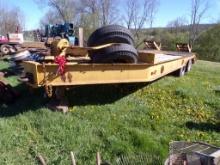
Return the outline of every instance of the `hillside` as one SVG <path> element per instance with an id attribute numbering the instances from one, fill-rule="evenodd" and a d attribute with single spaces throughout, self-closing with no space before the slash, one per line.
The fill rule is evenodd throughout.
<path id="1" fill-rule="evenodd" d="M 160 30 L 165 31 L 169 31 L 170 29 L 170 27 L 155 27 L 151 28 L 144 28 L 142 31 L 142 33 L 146 33 L 146 32 L 148 33 L 152 31 L 156 31 Z M 33 40 L 33 42 L 35 38 L 34 34 L 34 30 L 38 30 L 36 29 L 28 31 L 23 31 L 25 41 L 26 40 Z M 215 24 L 199 24 L 198 27 L 199 27 L 199 31 L 204 31 L 217 25 Z M 190 28 L 189 27 L 188 25 L 179 27 L 182 31 L 186 31 Z M 41 29 L 41 33 L 44 34 L 44 29 Z M 85 32 L 86 34 L 88 33 L 86 32 Z M 85 35 L 87 36 L 86 38 L 89 36 Z M 132 29 L 131 30 L 132 32 Z"/>
<path id="2" fill-rule="evenodd" d="M 70 163 L 69 156 L 70 151 L 74 151 L 77 160 L 79 164 L 94 164 L 96 151 L 100 151 L 103 159 L 113 162 L 119 157 L 123 155 L 131 156 L 135 154 L 142 154 L 155 157 L 162 162 L 168 155 L 168 143 L 174 140 L 203 141 L 220 146 L 220 122 L 218 117 L 220 108 L 220 94 L 214 92 L 215 87 L 220 85 L 220 63 L 209 62 L 205 61 L 198 61 L 191 72 L 182 78 L 176 78 L 172 76 L 168 76 L 150 84 L 144 84 L 122 85 L 118 86 L 112 85 L 86 86 L 75 88 L 68 92 L 69 100 L 72 104 L 71 111 L 66 115 L 48 110 L 45 106 L 47 100 L 43 98 L 43 89 L 34 90 L 34 93 L 30 93 L 27 87 L 18 83 L 15 77 L 8 77 L 9 80 L 21 94 L 20 98 L 13 106 L 0 106 L 0 128 L 1 132 L 0 141 L 0 164 L 32 164 L 36 163 L 36 155 L 40 153 L 45 156 L 50 164 L 66 164 Z M 4 62 L 0 62 L 0 70 L 5 68 L 9 65 Z"/>
<path id="3" fill-rule="evenodd" d="M 199 31 L 203 31 L 213 27 L 217 25 L 215 24 L 199 24 L 198 27 Z M 168 30 L 171 28 L 169 27 L 155 27 L 151 29 L 155 30 Z M 186 31 L 190 28 L 190 25 L 186 25 L 184 26 L 180 26 L 179 28 Z M 144 29 L 147 30 L 149 29 Z"/>

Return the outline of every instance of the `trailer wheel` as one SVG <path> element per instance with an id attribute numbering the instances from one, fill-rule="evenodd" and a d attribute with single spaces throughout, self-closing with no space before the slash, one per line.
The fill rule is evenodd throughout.
<path id="1" fill-rule="evenodd" d="M 132 45 L 134 44 L 134 39 L 132 33 L 126 28 L 122 26 L 116 25 L 107 25 L 109 26 L 105 26 L 98 29 L 91 34 L 88 40 L 87 46 L 94 46 L 111 43 L 124 43 Z"/>
<path id="2" fill-rule="evenodd" d="M 10 45 L 4 44 L 0 46 L 0 49 L 3 54 L 4 55 L 5 55 L 9 54 L 10 50 Z"/>
<path id="3" fill-rule="evenodd" d="M 90 53 L 90 57 L 92 61 L 92 62 L 97 63 L 137 63 L 138 55 L 137 51 L 133 46 L 126 44 L 117 44 L 109 47 L 104 48 L 94 52 Z"/>
<path id="4" fill-rule="evenodd" d="M 174 75 L 178 77 L 181 77 L 185 75 L 186 71 L 186 66 L 183 66 L 183 67 L 174 72 Z"/>
<path id="5" fill-rule="evenodd" d="M 186 72 L 190 72 L 192 68 L 192 60 L 189 60 L 186 67 Z"/>

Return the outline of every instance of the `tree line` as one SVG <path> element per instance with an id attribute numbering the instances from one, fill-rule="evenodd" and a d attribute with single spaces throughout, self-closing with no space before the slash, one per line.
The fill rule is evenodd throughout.
<path id="1" fill-rule="evenodd" d="M 141 30 L 149 24 L 151 28 L 159 5 L 159 0 L 126 0 L 122 1 L 114 0 L 74 0 L 76 1 L 68 0 L 46 0 L 48 1 L 40 0 L 35 0 L 40 4 L 47 5 L 50 9 L 45 16 L 41 21 L 41 25 L 68 22 L 72 22 L 76 27 L 80 26 L 84 28 L 87 36 L 93 31 L 99 27 L 111 24 L 119 24 L 125 26 L 133 31 L 137 42 L 137 44 L 140 38 L 139 34 Z"/>
<path id="2" fill-rule="evenodd" d="M 142 41 L 143 37 L 141 31 L 145 28 L 152 28 L 160 4 L 160 0 L 107 0 L 43 0 L 34 0 L 40 4 L 49 7 L 49 10 L 40 22 L 41 22 L 41 25 L 50 24 L 60 23 L 65 22 L 72 22 L 76 27 L 80 26 L 84 27 L 87 34 L 99 27 L 111 24 L 119 24 L 125 26 L 129 29 L 132 29 L 136 41 L 136 45 L 139 46 Z M 188 42 L 193 46 L 199 34 L 199 25 L 206 13 L 209 8 L 209 0 L 191 0 L 190 14 L 190 18 L 180 17 L 174 20 L 169 22 L 167 26 L 175 29 L 176 33 L 185 25 L 188 25 Z"/>
<path id="3" fill-rule="evenodd" d="M 47 24 L 57 24 L 67 22 L 75 23 L 73 24 L 77 27 L 84 27 L 87 37 L 91 32 L 99 27 L 111 24 L 119 24 L 125 26 L 130 30 L 131 28 L 136 40 L 136 44 L 139 45 L 142 40 L 143 36 L 141 32 L 145 27 L 152 28 L 160 4 L 160 0 L 35 0 L 35 2 L 43 7 L 47 6 L 49 9 L 45 16 L 39 21 L 42 27 Z M 179 17 L 175 20 L 168 23 L 168 26 L 174 28 L 177 33 L 184 24 L 190 24 L 188 31 L 188 35 L 189 42 L 193 45 L 199 33 L 198 26 L 203 18 L 208 8 L 208 0 L 191 0 L 191 18 L 188 19 Z M 12 8 L 11 10 L 7 10 L 7 8 L 0 6 L 1 11 L 0 24 L 1 22 L 0 31 L 3 34 L 14 31 L 15 27 L 20 27 L 21 30 L 24 26 L 24 18 L 22 12 L 17 8 Z"/>

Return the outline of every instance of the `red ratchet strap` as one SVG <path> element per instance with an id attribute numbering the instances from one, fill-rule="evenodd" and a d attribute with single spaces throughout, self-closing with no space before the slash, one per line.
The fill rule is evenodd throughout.
<path id="1" fill-rule="evenodd" d="M 59 56 L 55 57 L 55 64 L 56 62 L 59 66 L 58 71 L 57 69 L 57 73 L 61 74 L 59 75 L 64 75 L 65 71 L 65 65 L 67 61 L 66 60 L 65 56 Z"/>

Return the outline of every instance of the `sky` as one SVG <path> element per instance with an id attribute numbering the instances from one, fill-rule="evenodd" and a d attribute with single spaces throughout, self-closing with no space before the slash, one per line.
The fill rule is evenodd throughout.
<path id="1" fill-rule="evenodd" d="M 189 18 L 190 14 L 190 1 L 192 0 L 160 0 L 159 8 L 158 9 L 153 26 L 156 27 L 163 27 L 165 26 L 171 21 L 178 17 L 182 17 Z M 25 30 L 29 30 L 36 29 L 39 27 L 39 23 L 40 19 L 44 16 L 48 9 L 47 7 L 43 7 L 38 5 L 35 0 L 0 0 L 0 6 L 15 7 L 19 7 L 22 12 L 24 13 L 25 25 Z M 209 0 L 210 4 L 210 7 L 203 20 L 202 23 L 214 23 L 220 20 L 220 0 Z M 122 11 L 123 13 L 123 9 L 121 9 Z"/>

